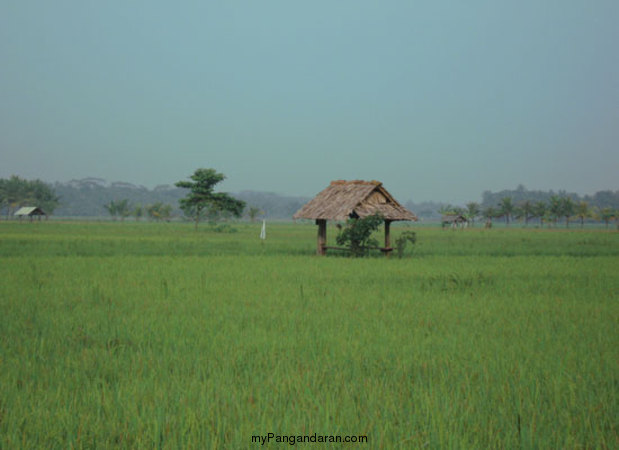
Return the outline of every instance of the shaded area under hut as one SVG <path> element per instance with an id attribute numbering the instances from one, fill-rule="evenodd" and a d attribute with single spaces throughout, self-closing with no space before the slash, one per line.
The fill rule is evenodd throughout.
<path id="1" fill-rule="evenodd" d="M 395 200 L 379 181 L 370 181 L 356 180 L 350 181 L 339 180 L 334 181 L 293 215 L 293 219 L 314 219 L 318 225 L 317 246 L 317 254 L 324 255 L 329 247 L 327 245 L 327 220 L 340 221 L 345 221 L 351 218 L 362 218 L 377 214 L 381 215 L 385 222 L 385 246 L 380 249 L 387 254 L 392 250 L 390 239 L 390 223 L 396 221 L 418 221 L 417 217 Z"/>

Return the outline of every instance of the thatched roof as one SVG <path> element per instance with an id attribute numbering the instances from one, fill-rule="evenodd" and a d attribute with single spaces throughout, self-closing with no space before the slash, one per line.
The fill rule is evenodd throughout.
<path id="1" fill-rule="evenodd" d="M 367 181 L 357 180 L 351 181 L 340 180 L 334 181 L 326 188 L 294 214 L 293 218 L 337 220 L 346 220 L 352 217 L 366 217 L 378 213 L 388 220 L 395 221 L 416 221 L 417 217 L 397 202 L 378 181 Z"/>

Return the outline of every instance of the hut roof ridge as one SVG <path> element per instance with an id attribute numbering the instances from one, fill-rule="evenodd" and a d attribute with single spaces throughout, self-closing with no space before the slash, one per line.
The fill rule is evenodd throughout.
<path id="1" fill-rule="evenodd" d="M 366 185 L 381 186 L 382 184 L 381 182 L 374 180 L 369 181 L 363 180 L 333 180 L 335 181 L 331 181 L 330 185 Z"/>

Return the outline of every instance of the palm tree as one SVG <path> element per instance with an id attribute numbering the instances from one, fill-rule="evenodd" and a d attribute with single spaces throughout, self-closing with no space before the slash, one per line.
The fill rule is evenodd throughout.
<path id="1" fill-rule="evenodd" d="M 116 221 L 117 211 L 117 206 L 116 204 L 113 200 L 108 203 L 104 205 L 104 207 L 112 217 L 114 221 L 115 219 Z"/>
<path id="2" fill-rule="evenodd" d="M 519 208 L 520 211 L 525 221 L 525 226 L 529 225 L 528 224 L 529 219 L 533 217 L 534 212 L 534 206 L 531 201 L 527 200 L 521 202 Z"/>
<path id="3" fill-rule="evenodd" d="M 479 204 L 475 202 L 471 202 L 466 204 L 467 211 L 467 215 L 471 221 L 473 227 L 474 225 L 475 218 L 479 216 L 481 212 L 481 208 Z"/>
<path id="4" fill-rule="evenodd" d="M 573 200 L 569 197 L 563 197 L 561 200 L 561 215 L 565 218 L 566 224 L 566 228 L 569 228 L 569 218 L 574 214 L 575 210 L 575 204 Z"/>
<path id="5" fill-rule="evenodd" d="M 129 200 L 127 199 L 123 199 L 116 203 L 117 210 L 117 214 L 120 216 L 121 220 L 122 221 L 131 214 L 131 210 L 129 206 Z"/>
<path id="6" fill-rule="evenodd" d="M 563 215 L 562 208 L 563 203 L 561 198 L 555 195 L 552 195 L 549 200 L 549 206 L 548 211 L 550 214 L 555 225 L 556 226 L 558 219 Z"/>
<path id="7" fill-rule="evenodd" d="M 482 213 L 484 218 L 486 219 L 486 223 L 485 227 L 489 229 L 492 225 L 492 219 L 496 217 L 497 217 L 498 213 L 496 209 L 492 207 L 488 207 L 484 209 Z"/>
<path id="8" fill-rule="evenodd" d="M 542 201 L 538 201 L 533 205 L 533 209 L 532 212 L 534 216 L 539 218 L 540 224 L 540 226 L 543 226 L 544 217 L 547 211 L 547 204 Z"/>
<path id="9" fill-rule="evenodd" d="M 499 206 L 500 214 L 505 217 L 506 225 L 509 226 L 510 220 L 514 211 L 514 205 L 512 201 L 511 197 L 505 197 L 500 201 Z"/>

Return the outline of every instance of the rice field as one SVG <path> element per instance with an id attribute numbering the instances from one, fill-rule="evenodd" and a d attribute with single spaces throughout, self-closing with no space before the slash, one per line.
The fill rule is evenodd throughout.
<path id="1" fill-rule="evenodd" d="M 22 224 L 2 221 L 0 233 L 0 448 L 200 448 L 250 449 L 264 446 L 253 436 L 272 436 L 265 446 L 333 448 L 618 448 L 619 440 L 619 233 L 600 230 L 471 229 L 456 231 L 414 226 L 419 243 L 402 258 L 376 255 L 368 258 L 316 257 L 314 224 L 269 224 L 266 243 L 259 240 L 260 224 L 235 224 L 236 233 L 221 233 L 205 226 L 195 232 L 191 224 L 48 222 Z M 367 442 L 328 442 L 345 438 L 366 436 Z M 305 443 L 303 437 L 327 437 L 326 442 Z M 393 227 L 394 238 L 409 227 Z M 334 241 L 335 228 L 328 228 L 329 241 Z"/>

